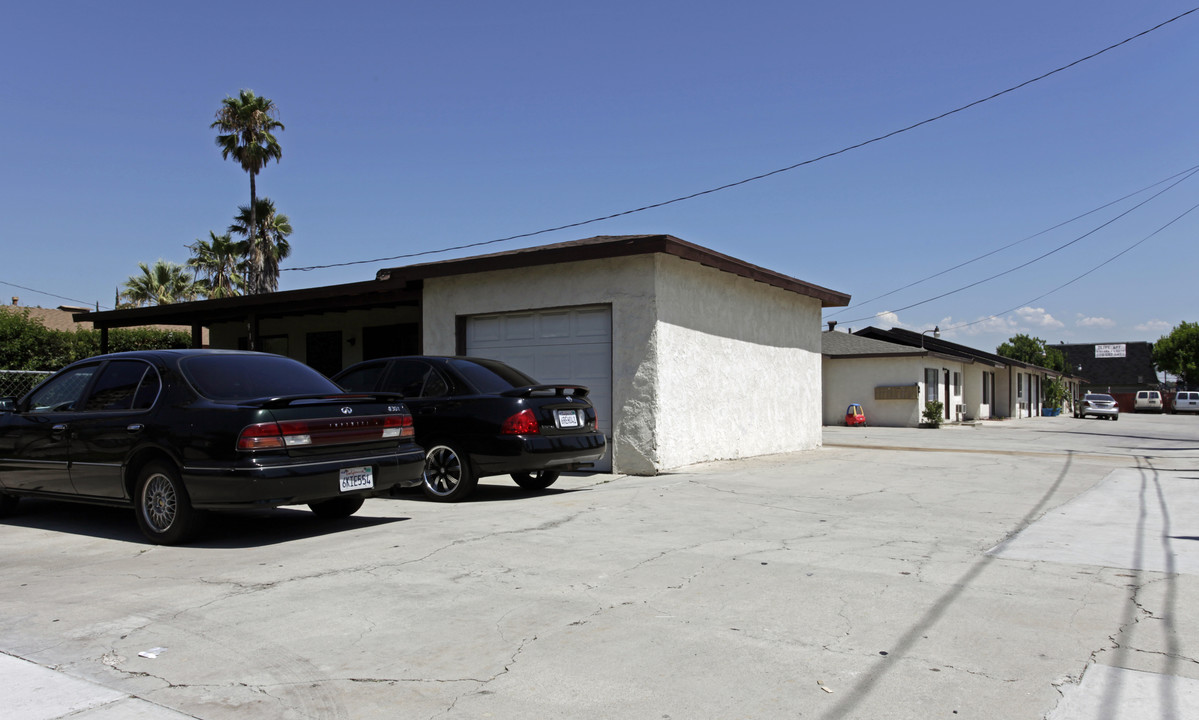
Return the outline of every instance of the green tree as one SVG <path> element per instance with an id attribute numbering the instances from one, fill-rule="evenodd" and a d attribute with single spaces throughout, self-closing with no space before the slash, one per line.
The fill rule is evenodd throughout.
<path id="1" fill-rule="evenodd" d="M 1158 370 L 1169 373 L 1177 377 L 1185 387 L 1191 388 L 1199 383 L 1199 323 L 1195 323 L 1183 321 L 1171 331 L 1169 335 L 1163 336 L 1153 345 L 1152 354 L 1153 361 Z"/>
<path id="2" fill-rule="evenodd" d="M 254 237 L 258 226 L 256 214 L 257 197 L 256 192 L 256 176 L 270 160 L 281 161 L 281 148 L 273 132 L 285 129 L 283 124 L 276 119 L 278 112 L 275 103 L 268 98 L 256 96 L 253 91 L 242 89 L 238 98 L 226 97 L 216 114 L 216 118 L 210 127 L 219 131 L 216 141 L 224 159 L 234 158 L 250 176 L 250 214 L 247 237 Z M 251 256 L 248 276 L 249 284 L 248 293 L 257 293 L 255 278 L 262 274 L 263 268 L 255 264 Z"/>
<path id="3" fill-rule="evenodd" d="M 1064 354 L 1056 348 L 1050 347 L 1044 340 L 1023 334 L 1018 334 L 996 348 L 996 353 L 1002 356 L 1060 372 L 1064 372 L 1066 368 L 1066 362 Z"/>
<path id="4" fill-rule="evenodd" d="M 152 267 L 144 263 L 139 263 L 140 275 L 132 275 L 125 283 L 122 298 L 134 307 L 149 305 L 163 305 L 177 302 L 195 300 L 200 292 L 200 288 L 185 266 L 159 259 Z"/>
<path id="5" fill-rule="evenodd" d="M 290 255 L 290 245 L 287 238 L 294 231 L 287 215 L 277 212 L 273 201 L 266 197 L 257 199 L 255 208 L 239 205 L 239 213 L 227 230 L 232 234 L 239 234 L 247 239 L 237 244 L 241 252 L 247 259 L 248 274 L 246 286 L 248 295 L 277 291 L 280 262 Z M 251 242 L 249 232 L 254 216 L 258 219 L 258 236 Z"/>
<path id="6" fill-rule="evenodd" d="M 230 234 L 218 235 L 210 230 L 210 240 L 206 241 L 198 239 L 189 247 L 194 255 L 186 263 L 196 274 L 200 292 L 209 298 L 220 298 L 240 295 L 245 287 L 246 260 L 239 243 L 233 241 Z"/>

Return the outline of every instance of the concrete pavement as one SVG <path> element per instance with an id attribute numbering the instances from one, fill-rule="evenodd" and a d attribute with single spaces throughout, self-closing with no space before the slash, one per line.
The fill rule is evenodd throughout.
<path id="1" fill-rule="evenodd" d="M 1127 416 L 1119 422 L 1051 418 L 937 430 L 827 428 L 821 451 L 697 466 L 654 478 L 565 478 L 546 495 L 527 494 L 504 481 L 488 481 L 474 502 L 448 506 L 412 498 L 371 501 L 356 518 L 328 525 L 299 510 L 222 516 L 202 541 L 183 549 L 145 546 L 126 512 L 34 502 L 0 525 L 5 590 L 0 602 L 0 668 L 15 694 L 14 718 L 524 718 L 878 718 L 980 717 L 1079 720 L 1199 717 L 1196 586 L 1199 417 Z"/>

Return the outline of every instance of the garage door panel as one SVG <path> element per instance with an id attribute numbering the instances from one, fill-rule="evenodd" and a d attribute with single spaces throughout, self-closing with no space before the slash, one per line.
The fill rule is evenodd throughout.
<path id="1" fill-rule="evenodd" d="M 598 338 L 610 345 L 611 331 L 610 311 L 606 308 L 599 309 L 578 311 L 574 314 L 576 328 L 574 334 L 576 338 Z"/>
<path id="2" fill-rule="evenodd" d="M 466 354 L 500 360 L 547 384 L 574 384 L 587 386 L 590 391 L 589 397 L 599 416 L 601 429 L 612 443 L 612 386 L 611 309 L 605 305 L 477 316 L 466 319 Z M 603 471 L 611 470 L 610 452 L 596 469 Z"/>
<path id="3" fill-rule="evenodd" d="M 567 339 L 571 338 L 571 314 L 567 312 L 541 314 L 538 334 L 538 338 L 546 340 Z"/>
<path id="4" fill-rule="evenodd" d="M 474 338 L 468 338 L 468 344 L 472 339 L 476 344 L 481 343 L 494 343 L 502 338 L 503 323 L 499 316 L 484 316 L 473 319 L 471 326 L 471 334 Z"/>

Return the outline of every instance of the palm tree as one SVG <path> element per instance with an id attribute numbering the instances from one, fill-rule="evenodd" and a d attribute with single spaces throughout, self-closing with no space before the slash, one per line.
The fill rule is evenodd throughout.
<path id="1" fill-rule="evenodd" d="M 234 158 L 250 176 L 250 216 L 248 226 L 251 230 L 247 237 L 254 236 L 258 226 L 255 212 L 257 203 L 255 178 L 259 171 L 273 158 L 277 163 L 281 157 L 281 149 L 272 131 L 285 129 L 282 123 L 276 120 L 277 108 L 271 99 L 256 96 L 253 91 L 242 89 L 238 98 L 226 97 L 210 127 L 220 130 L 215 142 L 221 149 L 223 159 Z M 250 277 L 261 273 L 261 266 L 254 265 L 254 258 L 250 258 Z"/>
<path id="2" fill-rule="evenodd" d="M 220 298 L 240 295 L 246 286 L 245 273 L 247 264 L 239 243 L 233 241 L 229 233 L 219 236 L 210 230 L 210 241 L 199 240 L 188 246 L 194 255 L 186 263 L 197 275 L 197 284 L 201 286 L 201 292 L 209 298 Z"/>
<path id="3" fill-rule="evenodd" d="M 257 294 L 277 291 L 280 261 L 289 256 L 291 247 L 287 238 L 293 231 L 288 215 L 277 213 L 274 203 L 268 198 L 258 198 L 254 207 L 239 205 L 239 213 L 228 229 L 229 233 L 237 233 L 247 239 L 237 244 L 240 251 L 247 259 L 247 275 L 246 294 Z M 249 230 L 254 217 L 258 219 L 256 238 L 251 242 Z"/>
<path id="4" fill-rule="evenodd" d="M 142 275 L 133 275 L 124 283 L 125 291 L 121 296 L 134 307 L 149 305 L 163 305 L 177 302 L 195 300 L 199 293 L 196 282 L 185 266 L 159 259 L 151 268 L 145 263 L 138 263 Z"/>

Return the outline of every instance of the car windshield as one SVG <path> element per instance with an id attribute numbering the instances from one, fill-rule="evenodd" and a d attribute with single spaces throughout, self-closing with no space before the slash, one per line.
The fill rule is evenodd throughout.
<path id="1" fill-rule="evenodd" d="M 222 401 L 291 395 L 336 394 L 343 392 L 338 386 L 315 370 L 293 359 L 267 354 L 216 354 L 190 357 L 181 362 L 181 369 L 186 378 L 201 395 L 209 399 Z"/>
<path id="2" fill-rule="evenodd" d="M 448 364 L 464 377 L 480 394 L 498 394 L 517 387 L 524 387 L 538 384 L 534 379 L 517 370 L 497 361 L 452 359 Z"/>
<path id="3" fill-rule="evenodd" d="M 1084 398 L 1089 401 L 1114 402 L 1114 398 L 1112 396 L 1104 394 L 1089 394 Z"/>

